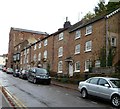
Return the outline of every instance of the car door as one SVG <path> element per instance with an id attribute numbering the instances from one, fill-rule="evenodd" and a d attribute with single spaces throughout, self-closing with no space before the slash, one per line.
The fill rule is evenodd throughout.
<path id="1" fill-rule="evenodd" d="M 97 96 L 98 94 L 97 90 L 98 86 L 98 84 L 97 86 L 98 80 L 100 78 L 92 78 L 89 82 L 89 84 L 87 84 L 87 89 L 89 94 L 92 95 Z"/>
<path id="2" fill-rule="evenodd" d="M 107 81 L 108 80 L 106 80 L 102 78 L 100 78 L 98 82 L 99 89 L 98 87 L 99 91 L 98 89 L 99 95 L 99 97 L 106 98 L 104 99 L 109 99 L 110 96 L 112 92 L 110 85 Z"/>
<path id="3" fill-rule="evenodd" d="M 33 78 L 35 74 L 34 73 L 34 69 L 32 67 L 29 71 L 28 75 L 28 79 L 31 81 L 33 81 Z"/>
<path id="4" fill-rule="evenodd" d="M 34 67 L 31 71 L 31 79 L 33 82 L 36 75 L 36 69 Z"/>

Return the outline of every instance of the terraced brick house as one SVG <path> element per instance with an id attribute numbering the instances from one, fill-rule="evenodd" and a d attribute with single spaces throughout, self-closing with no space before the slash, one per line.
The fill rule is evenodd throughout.
<path id="1" fill-rule="evenodd" d="M 26 47 L 23 43 L 24 47 L 20 52 L 20 68 L 24 69 L 27 68 L 34 66 L 41 67 L 43 67 L 49 70 L 52 74 L 57 75 L 67 75 L 71 77 L 72 76 L 77 73 L 77 74 L 89 72 L 93 72 L 92 68 L 97 74 L 98 70 L 95 70 L 96 69 L 107 67 L 120 66 L 120 14 L 120 9 L 118 9 L 106 15 L 91 19 L 92 20 L 86 21 L 84 20 L 80 21 L 73 25 L 71 25 L 69 21 L 66 20 L 64 24 L 63 28 L 62 28 L 48 36 L 41 39 L 33 43 L 28 46 L 26 43 Z M 17 47 L 19 47 L 19 43 Z"/>
<path id="2" fill-rule="evenodd" d="M 10 67 L 16 69 L 16 68 L 20 68 L 19 63 L 20 65 L 20 54 L 21 50 L 25 48 L 29 45 L 43 38 L 48 36 L 49 35 L 45 32 L 42 32 L 30 30 L 18 28 L 11 28 L 9 35 L 9 43 L 8 54 L 8 58 L 7 67 Z"/>

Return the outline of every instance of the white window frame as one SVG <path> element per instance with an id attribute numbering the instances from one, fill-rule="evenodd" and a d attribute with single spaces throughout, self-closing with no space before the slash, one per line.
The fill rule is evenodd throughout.
<path id="1" fill-rule="evenodd" d="M 87 41 L 85 44 L 85 52 L 93 51 L 92 50 L 92 41 L 90 40 L 91 41 Z"/>
<path id="2" fill-rule="evenodd" d="M 58 73 L 62 73 L 63 71 L 63 63 L 64 62 L 60 61 L 58 63 Z"/>
<path id="3" fill-rule="evenodd" d="M 41 48 L 41 41 L 38 45 L 38 48 Z"/>
<path id="4" fill-rule="evenodd" d="M 47 50 L 45 50 L 44 53 L 44 58 L 47 59 Z"/>
<path id="5" fill-rule="evenodd" d="M 36 43 L 34 46 L 34 50 L 36 50 Z"/>
<path id="6" fill-rule="evenodd" d="M 75 33 L 75 39 L 79 39 L 81 36 L 81 31 L 79 30 L 78 29 Z"/>
<path id="7" fill-rule="evenodd" d="M 80 61 L 77 61 L 75 64 L 75 71 L 73 72 L 80 72 L 80 68 L 78 70 L 77 68 L 77 64 L 79 64 L 79 68 L 80 66 Z"/>
<path id="8" fill-rule="evenodd" d="M 41 53 L 39 53 L 38 56 L 38 61 L 42 60 L 41 59 Z"/>
<path id="9" fill-rule="evenodd" d="M 44 46 L 47 46 L 48 43 L 46 38 L 44 41 Z"/>
<path id="10" fill-rule="evenodd" d="M 21 56 L 20 64 L 22 64 L 22 58 Z"/>
<path id="11" fill-rule="evenodd" d="M 18 48 L 20 49 L 21 46 L 19 44 Z"/>
<path id="12" fill-rule="evenodd" d="M 90 25 L 86 27 L 86 34 L 85 35 L 93 34 L 92 33 L 92 25 Z"/>
<path id="13" fill-rule="evenodd" d="M 58 36 L 59 36 L 59 41 L 62 40 L 63 40 L 64 34 L 62 31 Z"/>
<path id="14" fill-rule="evenodd" d="M 27 49 L 27 54 L 29 54 L 29 49 Z"/>
<path id="15" fill-rule="evenodd" d="M 80 54 L 80 44 L 79 44 L 75 46 L 75 54 Z"/>
<path id="16" fill-rule="evenodd" d="M 100 60 L 96 60 L 95 62 L 95 66 L 96 68 L 100 67 Z"/>
<path id="17" fill-rule="evenodd" d="M 27 55 L 26 59 L 26 63 L 28 63 L 29 62 L 28 55 Z"/>
<path id="18" fill-rule="evenodd" d="M 111 37 L 111 45 L 112 47 L 116 47 L 117 43 L 116 37 Z M 114 38 L 114 43 L 113 41 Z"/>
<path id="19" fill-rule="evenodd" d="M 24 55 L 26 55 L 26 49 L 24 49 Z"/>
<path id="20" fill-rule="evenodd" d="M 58 57 L 62 57 L 63 55 L 63 47 L 59 47 L 58 52 Z"/>
<path id="21" fill-rule="evenodd" d="M 34 62 L 38 61 L 37 60 L 37 55 L 35 53 L 33 57 Z"/>
<path id="22" fill-rule="evenodd" d="M 85 71 L 83 72 L 89 72 L 89 67 L 93 66 L 92 65 L 92 64 L 91 60 L 86 60 L 85 63 Z"/>

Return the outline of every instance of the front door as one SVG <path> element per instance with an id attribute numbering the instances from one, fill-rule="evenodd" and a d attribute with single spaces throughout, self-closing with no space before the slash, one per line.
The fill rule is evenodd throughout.
<path id="1" fill-rule="evenodd" d="M 70 61 L 69 66 L 69 76 L 73 76 L 73 65 Z"/>

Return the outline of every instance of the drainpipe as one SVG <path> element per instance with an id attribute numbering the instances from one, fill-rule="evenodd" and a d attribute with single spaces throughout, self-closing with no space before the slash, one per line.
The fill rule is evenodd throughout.
<path id="1" fill-rule="evenodd" d="M 108 55 L 109 51 L 108 48 L 108 16 L 106 16 L 106 66 L 107 68 L 108 59 Z"/>

